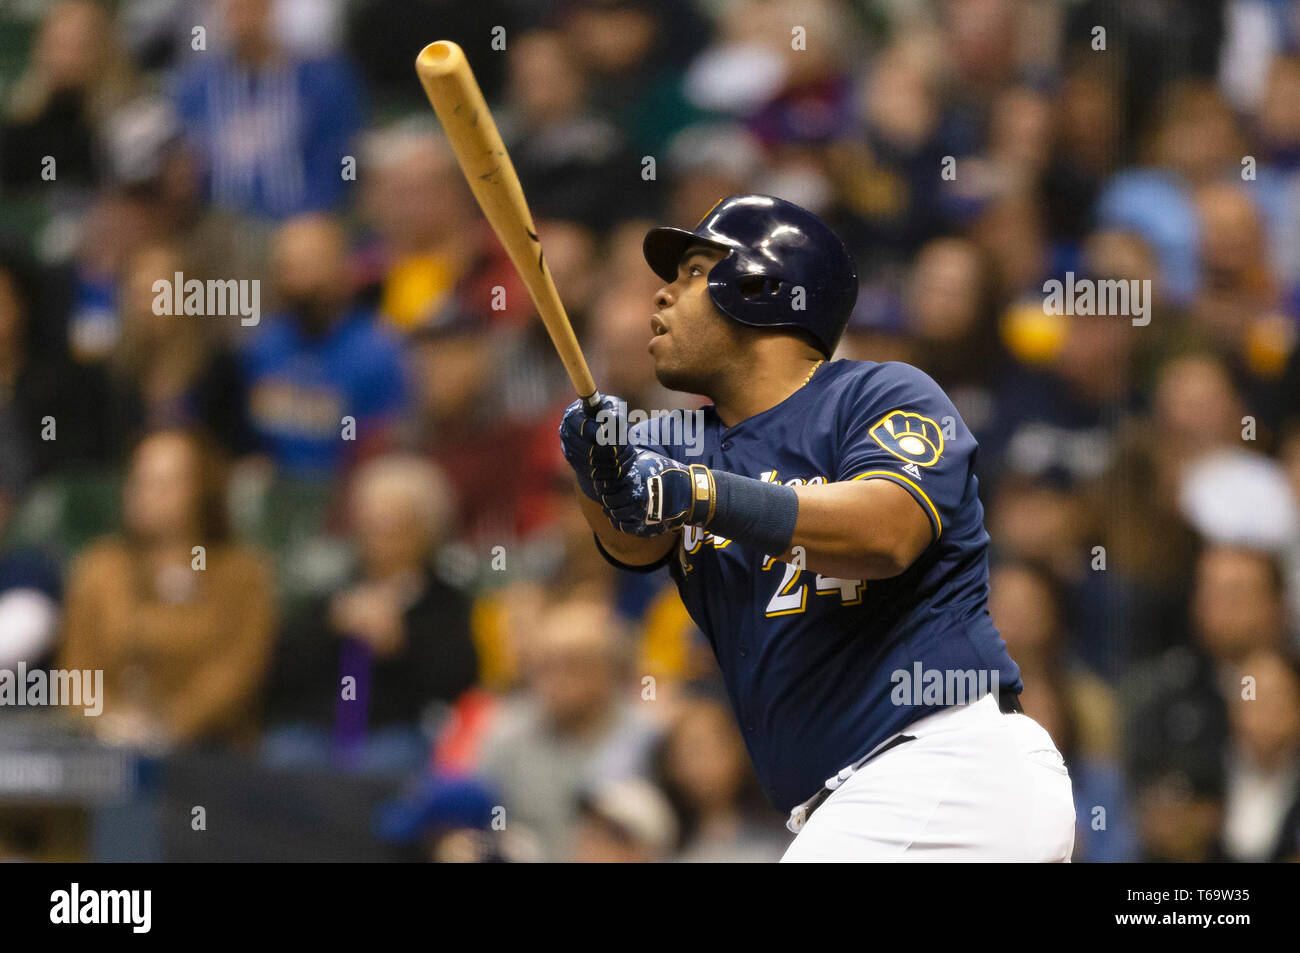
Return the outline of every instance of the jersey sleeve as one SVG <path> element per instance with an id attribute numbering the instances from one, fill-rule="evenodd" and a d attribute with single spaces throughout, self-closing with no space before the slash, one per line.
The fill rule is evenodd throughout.
<path id="1" fill-rule="evenodd" d="M 942 535 L 965 495 L 977 444 L 948 397 L 928 375 L 909 365 L 893 362 L 878 365 L 878 379 L 856 391 L 845 408 L 840 451 L 834 481 L 889 479 L 909 492 L 928 516 L 935 539 Z"/>

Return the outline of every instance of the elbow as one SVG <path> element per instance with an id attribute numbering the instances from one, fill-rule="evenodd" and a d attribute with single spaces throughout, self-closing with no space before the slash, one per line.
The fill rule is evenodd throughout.
<path id="1" fill-rule="evenodd" d="M 911 564 L 900 555 L 895 553 L 878 553 L 862 561 L 863 571 L 856 578 L 871 580 L 880 580 L 892 578 L 900 575 L 908 569 Z"/>

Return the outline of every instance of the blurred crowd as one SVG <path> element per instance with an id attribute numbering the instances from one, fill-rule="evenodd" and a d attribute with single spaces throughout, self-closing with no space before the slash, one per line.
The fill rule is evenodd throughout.
<path id="1" fill-rule="evenodd" d="M 413 74 L 422 45 L 446 37 L 464 45 L 516 164 L 559 289 L 601 389 L 646 410 L 700 405 L 657 384 L 645 347 L 657 281 L 639 253 L 651 224 L 693 225 L 720 197 L 745 190 L 778 195 L 821 213 L 855 250 L 863 286 L 839 358 L 914 362 L 946 388 L 981 444 L 976 465 L 992 543 L 991 612 L 1025 677 L 1024 706 L 1057 740 L 1075 780 L 1079 860 L 1300 860 L 1300 4 L 1290 0 L 475 0 L 25 0 L 0 9 L 0 669 L 26 664 L 104 671 L 104 714 L 49 713 L 59 730 L 154 754 L 225 748 L 272 771 L 318 770 L 401 781 L 374 834 L 428 859 L 778 860 L 790 836 L 758 793 L 707 642 L 688 619 L 665 572 L 636 578 L 607 566 L 590 542 L 554 432 L 571 390 L 519 280 L 475 204 Z M 1151 281 L 1151 322 L 1047 313 L 1043 283 L 1066 276 Z M 258 282 L 260 313 L 162 313 L 173 281 Z M 0 803 L 0 856 L 41 855 Z"/>

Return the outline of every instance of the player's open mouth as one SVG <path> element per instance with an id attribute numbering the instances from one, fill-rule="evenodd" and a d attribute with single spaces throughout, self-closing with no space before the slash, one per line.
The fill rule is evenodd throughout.
<path id="1" fill-rule="evenodd" d="M 669 332 L 664 322 L 657 313 L 651 317 L 651 327 L 653 335 L 649 343 L 648 350 L 652 350 L 657 339 L 668 334 Z"/>

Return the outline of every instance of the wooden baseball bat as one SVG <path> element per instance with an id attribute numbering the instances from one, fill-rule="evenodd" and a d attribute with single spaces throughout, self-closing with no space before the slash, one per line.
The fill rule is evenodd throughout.
<path id="1" fill-rule="evenodd" d="M 577 393 L 593 409 L 601 399 L 545 261 L 538 236 L 518 177 L 463 50 L 455 42 L 439 41 L 425 46 L 416 59 L 416 70 L 428 98 L 442 125 L 460 166 L 482 210 L 522 278 Z"/>

